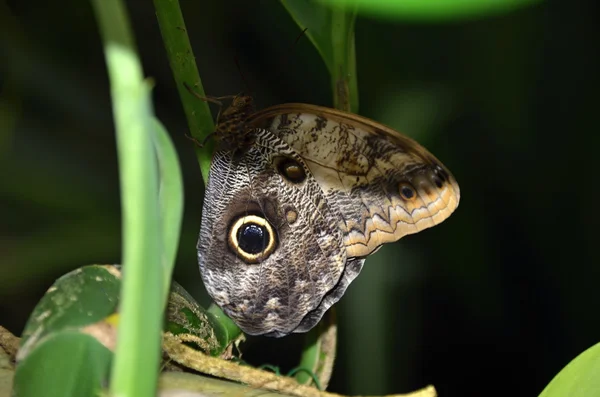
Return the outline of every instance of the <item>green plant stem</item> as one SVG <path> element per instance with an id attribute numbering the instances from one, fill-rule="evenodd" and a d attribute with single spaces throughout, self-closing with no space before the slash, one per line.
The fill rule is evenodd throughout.
<path id="1" fill-rule="evenodd" d="M 357 113 L 359 105 L 356 67 L 355 44 L 355 37 L 354 28 L 356 16 L 356 7 L 350 6 L 346 8 L 332 8 L 331 32 L 333 61 L 330 72 L 331 77 L 334 107 L 342 111 Z"/>
<path id="2" fill-rule="evenodd" d="M 300 362 L 298 363 L 298 367 L 303 368 L 315 368 L 315 363 L 317 363 L 319 359 L 318 355 L 319 353 L 319 340 L 320 328 L 318 325 L 306 333 L 304 337 L 304 345 L 302 351 Z M 305 384 L 312 379 L 306 372 L 301 371 L 294 374 L 295 377 L 300 384 Z"/>
<path id="3" fill-rule="evenodd" d="M 105 47 L 105 55 L 110 81 L 118 151 L 121 189 L 123 237 L 123 274 L 117 344 L 111 372 L 110 393 L 114 397 L 155 396 L 159 364 L 163 299 L 160 293 L 162 286 L 161 247 L 157 176 L 157 166 L 152 141 L 155 132 L 150 97 L 150 87 L 144 83 L 142 68 L 137 56 L 126 10 L 121 0 L 92 0 Z"/>
<path id="4" fill-rule="evenodd" d="M 206 96 L 200 78 L 182 14 L 178 0 L 153 0 L 163 41 L 186 117 L 191 135 L 199 142 L 205 142 L 203 147 L 196 145 L 196 152 L 203 179 L 206 186 L 213 148 L 213 141 L 209 139 L 205 141 L 206 137 L 214 131 L 214 122 L 207 102 L 199 100 L 185 88 L 184 83 L 188 84 L 200 96 Z"/>

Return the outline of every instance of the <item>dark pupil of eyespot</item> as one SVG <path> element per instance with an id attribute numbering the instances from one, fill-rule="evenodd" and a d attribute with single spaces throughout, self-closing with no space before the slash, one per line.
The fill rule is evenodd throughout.
<path id="1" fill-rule="evenodd" d="M 263 251 L 267 247 L 269 235 L 267 231 L 264 227 L 254 224 L 246 224 L 239 229 L 237 237 L 240 249 L 249 254 L 257 254 Z"/>
<path id="2" fill-rule="evenodd" d="M 414 193 L 412 189 L 406 186 L 402 187 L 402 192 L 403 196 L 404 196 L 409 199 L 413 197 Z"/>

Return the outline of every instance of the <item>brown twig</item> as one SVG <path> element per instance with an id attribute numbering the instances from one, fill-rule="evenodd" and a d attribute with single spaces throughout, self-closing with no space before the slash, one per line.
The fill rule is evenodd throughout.
<path id="1" fill-rule="evenodd" d="M 163 338 L 163 349 L 172 360 L 186 367 L 205 374 L 246 384 L 252 387 L 274 391 L 300 397 L 343 397 L 342 395 L 321 391 L 315 388 L 298 384 L 295 379 L 278 375 L 251 367 L 243 366 L 233 362 L 206 355 L 183 344 L 180 338 L 170 333 L 164 333 Z M 438 395 L 432 385 L 412 393 L 390 395 L 385 397 L 434 397 Z"/>

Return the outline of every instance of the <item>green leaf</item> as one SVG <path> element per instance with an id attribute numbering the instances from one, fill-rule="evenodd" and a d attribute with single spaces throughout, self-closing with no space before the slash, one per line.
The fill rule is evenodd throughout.
<path id="1" fill-rule="evenodd" d="M 21 397 L 73 397 L 96 396 L 107 384 L 110 368 L 112 353 L 92 336 L 76 331 L 63 331 L 46 338 L 18 365 L 14 383 L 14 395 Z"/>
<path id="2" fill-rule="evenodd" d="M 335 108 L 342 110 L 356 113 L 358 109 L 358 90 L 356 68 L 354 30 L 356 11 L 353 5 L 332 8 L 307 0 L 280 0 L 295 21 L 302 29 L 306 29 L 306 34 L 316 48 L 325 63 L 330 74 Z"/>
<path id="3" fill-rule="evenodd" d="M 170 286 L 171 275 L 175 264 L 181 229 L 184 202 L 183 197 L 183 184 L 180 166 L 176 150 L 168 133 L 160 121 L 154 118 L 155 130 L 155 137 L 154 142 L 157 155 L 160 175 L 160 189 L 159 193 L 162 225 L 163 249 L 163 295 L 166 300 Z"/>
<path id="4" fill-rule="evenodd" d="M 562 370 L 557 375 L 547 386 L 540 395 L 540 397 L 562 397 L 566 396 L 573 397 L 595 397 L 600 395 L 600 342 L 582 353 L 572 361 Z"/>
<path id="5" fill-rule="evenodd" d="M 107 385 L 112 352 L 98 341 L 114 342 L 114 328 L 103 320 L 115 312 L 118 304 L 120 280 L 120 272 L 113 266 L 92 265 L 80 268 L 59 278 L 42 298 L 32 313 L 26 325 L 17 357 L 18 362 L 14 386 L 16 394 L 21 397 L 36 396 L 78 397 L 95 395 L 101 387 Z"/>
<path id="6" fill-rule="evenodd" d="M 22 334 L 21 347 L 19 354 L 21 358 L 43 338 L 47 336 L 66 329 L 78 329 L 102 320 L 115 312 L 117 308 L 120 284 L 120 273 L 118 269 L 109 265 L 91 265 L 74 270 L 59 278 L 46 293 L 38 303 L 30 316 Z"/>
<path id="7" fill-rule="evenodd" d="M 469 18 L 483 17 L 509 12 L 522 7 L 542 2 L 540 0 L 427 0 L 319 0 L 320 3 L 335 7 L 346 7 L 350 5 L 358 5 L 358 12 L 388 19 L 418 20 L 425 21 L 446 21 Z"/>
<path id="8" fill-rule="evenodd" d="M 162 220 L 159 205 L 158 168 L 154 144 L 157 132 L 155 125 L 150 93 L 150 85 L 145 81 L 141 63 L 137 54 L 127 12 L 122 0 L 92 0 L 102 39 L 111 89 L 118 154 L 122 212 L 123 248 L 123 272 L 117 345 L 111 375 L 110 393 L 121 397 L 155 395 L 160 359 L 160 345 L 164 308 L 167 292 L 164 281 Z"/>

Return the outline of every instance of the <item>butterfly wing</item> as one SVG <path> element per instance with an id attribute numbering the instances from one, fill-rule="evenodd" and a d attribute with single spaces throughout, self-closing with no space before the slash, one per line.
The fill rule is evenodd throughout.
<path id="1" fill-rule="evenodd" d="M 338 225 L 343 232 L 348 257 L 365 257 L 385 243 L 395 241 L 408 234 L 416 233 L 440 223 L 451 215 L 459 204 L 460 190 L 456 180 L 445 166 L 417 142 L 381 124 L 360 116 L 314 105 L 300 104 L 284 104 L 265 109 L 254 114 L 249 122 L 252 126 L 268 129 L 300 154 L 330 203 L 335 203 L 342 217 Z"/>
<path id="2" fill-rule="evenodd" d="M 213 300 L 248 334 L 265 334 L 271 336 L 283 336 L 292 332 L 304 332 L 312 328 L 330 306 L 342 296 L 348 284 L 358 273 L 352 269 L 346 270 L 346 255 L 342 232 L 337 226 L 340 215 L 335 208 L 330 207 L 319 186 L 301 157 L 282 140 L 267 130 L 252 131 L 253 144 L 244 148 L 220 147 L 213 156 L 204 203 L 201 230 L 197 246 L 199 264 L 204 283 Z M 304 178 L 291 182 L 279 173 L 279 158 L 304 168 Z"/>

